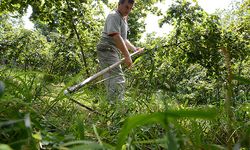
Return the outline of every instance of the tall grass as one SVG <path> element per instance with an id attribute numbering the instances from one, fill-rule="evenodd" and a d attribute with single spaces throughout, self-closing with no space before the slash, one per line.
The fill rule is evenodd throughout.
<path id="1" fill-rule="evenodd" d="M 69 96 L 72 98 L 94 110 L 94 111 L 89 110 L 70 100 L 70 98 L 62 94 L 66 87 L 62 80 L 53 81 L 46 78 L 47 74 L 40 72 L 28 71 L 24 72 L 13 68 L 1 68 L 0 79 L 5 85 L 5 87 L 0 98 L 0 142 L 8 145 L 14 149 L 19 149 L 23 148 L 36 149 L 42 148 L 47 149 L 135 149 L 227 149 L 232 148 L 237 149 L 250 147 L 250 131 L 249 118 L 250 106 L 248 101 L 235 107 L 230 103 L 223 105 L 208 107 L 188 107 L 188 105 L 179 104 L 169 97 L 158 93 L 149 93 L 145 96 L 139 93 L 141 90 L 139 86 L 128 90 L 126 101 L 116 107 L 111 107 L 105 100 L 102 86 L 92 85 L 84 88 L 77 93 Z M 241 84 L 249 85 L 250 81 L 247 77 L 233 76 L 231 80 L 232 86 L 225 89 L 232 90 L 234 80 L 236 80 Z M 68 85 L 78 81 L 80 77 L 78 76 L 66 80 Z M 227 101 L 233 101 L 232 95 L 226 90 L 225 92 Z M 229 112 L 232 113 L 232 119 L 228 116 Z M 95 111 L 100 112 L 100 114 L 94 112 Z"/>

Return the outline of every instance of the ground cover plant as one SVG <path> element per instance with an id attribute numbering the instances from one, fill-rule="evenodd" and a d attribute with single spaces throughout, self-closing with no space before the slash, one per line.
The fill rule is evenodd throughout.
<path id="1" fill-rule="evenodd" d="M 106 1 L 92 1 L 88 0 L 80 1 L 60 0 L 58 1 L 1 1 L 0 8 L 0 149 L 6 150 L 25 149 L 61 149 L 65 150 L 90 149 L 115 149 L 119 150 L 148 149 L 167 149 L 172 150 L 183 149 L 187 150 L 200 149 L 221 149 L 248 150 L 250 146 L 250 46 L 249 0 L 243 1 L 231 4 L 233 8 L 212 14 L 208 14 L 194 1 L 186 1 L 176 0 L 165 13 L 154 6 L 155 0 L 145 1 L 138 1 L 129 20 L 130 28 L 129 38 L 145 49 L 144 53 L 134 56 L 134 67 L 128 70 L 124 66 L 126 78 L 126 97 L 124 102 L 112 105 L 106 101 L 103 81 L 101 77 L 83 87 L 76 92 L 67 95 L 63 94 L 67 88 L 80 82 L 99 71 L 95 48 L 100 36 L 104 18 L 104 7 L 114 8 L 115 5 Z M 144 41 L 139 41 L 145 29 L 144 23 L 146 15 L 150 12 L 162 16 L 160 24 L 169 23 L 174 27 L 170 34 L 160 37 L 149 34 Z M 31 19 L 35 26 L 33 30 L 24 29 L 21 17 L 29 6 L 33 9 Z"/>

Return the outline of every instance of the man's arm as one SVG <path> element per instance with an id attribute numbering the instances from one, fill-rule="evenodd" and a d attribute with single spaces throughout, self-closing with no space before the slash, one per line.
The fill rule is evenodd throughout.
<path id="1" fill-rule="evenodd" d="M 121 51 L 124 56 L 125 60 L 125 62 L 129 68 L 132 66 L 132 60 L 130 56 L 130 54 L 126 45 L 126 41 L 123 40 L 119 33 L 116 33 L 112 35 L 112 39 L 113 38 L 117 48 Z"/>
<path id="2" fill-rule="evenodd" d="M 140 52 L 144 51 L 144 48 L 136 47 L 131 43 L 130 42 L 129 40 L 125 40 L 125 43 L 128 48 L 129 49 L 135 51 L 133 52 L 140 51 Z"/>
<path id="3" fill-rule="evenodd" d="M 128 49 L 129 49 L 135 52 L 136 50 L 137 52 L 137 49 L 130 41 L 126 39 L 125 42 L 126 45 Z"/>

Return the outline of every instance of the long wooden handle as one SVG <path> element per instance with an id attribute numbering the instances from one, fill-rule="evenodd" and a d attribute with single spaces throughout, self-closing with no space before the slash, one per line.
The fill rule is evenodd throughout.
<path id="1" fill-rule="evenodd" d="M 126 58 L 122 58 L 121 60 L 106 68 L 97 73 L 92 76 L 91 76 L 78 84 L 75 85 L 68 88 L 64 91 L 64 94 L 72 93 L 78 90 L 86 84 L 92 81 L 98 77 L 104 74 L 114 68 L 122 63 L 125 59 Z M 141 51 L 137 51 L 135 52 L 131 54 L 130 53 L 130 57 L 134 56 L 135 55 Z"/>

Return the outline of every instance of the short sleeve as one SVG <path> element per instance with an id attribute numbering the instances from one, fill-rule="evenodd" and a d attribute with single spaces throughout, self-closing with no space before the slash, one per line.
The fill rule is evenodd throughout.
<path id="1" fill-rule="evenodd" d="M 120 19 L 120 17 L 116 15 L 112 15 L 114 14 L 108 16 L 106 22 L 107 20 L 106 25 L 106 31 L 105 31 L 107 34 L 114 33 L 118 32 L 119 33 L 121 32 Z"/>

